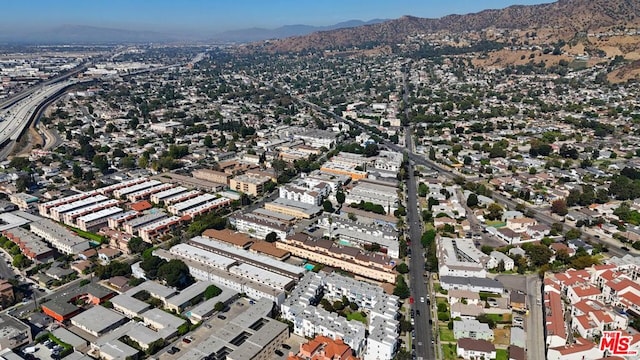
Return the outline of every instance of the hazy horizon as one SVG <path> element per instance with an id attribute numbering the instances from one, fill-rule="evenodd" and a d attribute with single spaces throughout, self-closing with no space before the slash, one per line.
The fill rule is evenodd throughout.
<path id="1" fill-rule="evenodd" d="M 393 2 L 382 0 L 372 0 L 365 2 L 354 0 L 331 0 L 303 3 L 284 0 L 262 1 L 258 0 L 232 1 L 224 0 L 218 1 L 188 0 L 180 1 L 158 0 L 151 2 L 140 0 L 116 0 L 108 1 L 64 0 L 59 1 L 34 0 L 26 2 L 11 2 L 4 5 L 4 10 L 0 15 L 0 28 L 5 35 L 19 37 L 67 25 L 76 26 L 89 26 L 136 31 L 148 31 L 189 35 L 197 33 L 211 35 L 229 31 L 250 28 L 265 28 L 272 29 L 287 25 L 298 25 L 327 26 L 350 20 L 392 19 L 407 15 L 434 18 L 452 14 L 463 14 L 489 9 L 502 8 L 512 5 L 528 5 L 552 2 L 548 0 L 489 0 L 480 2 L 472 0 L 454 0 L 432 4 L 424 1 L 402 0 Z"/>

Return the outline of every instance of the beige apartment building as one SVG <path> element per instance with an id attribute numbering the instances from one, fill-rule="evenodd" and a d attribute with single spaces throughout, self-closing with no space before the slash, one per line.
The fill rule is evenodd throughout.
<path id="1" fill-rule="evenodd" d="M 259 196 L 263 194 L 265 185 L 271 180 L 269 177 L 252 174 L 242 174 L 244 175 L 239 175 L 229 180 L 229 185 L 230 189 L 254 196 Z"/>
<path id="2" fill-rule="evenodd" d="M 227 184 L 230 177 L 230 175 L 224 172 L 207 169 L 200 169 L 192 171 L 192 175 L 194 178 L 209 181 L 223 184 Z"/>

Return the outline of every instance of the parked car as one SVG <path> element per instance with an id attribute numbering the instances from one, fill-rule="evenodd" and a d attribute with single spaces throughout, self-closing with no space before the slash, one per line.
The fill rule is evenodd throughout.
<path id="1" fill-rule="evenodd" d="M 217 316 L 218 318 L 222 320 L 226 320 L 226 316 L 220 314 L 220 315 Z"/>
<path id="2" fill-rule="evenodd" d="M 184 338 L 183 338 L 182 342 L 183 340 L 183 342 L 188 344 L 192 342 L 192 340 L 187 337 L 186 337 Z"/>
<path id="3" fill-rule="evenodd" d="M 292 347 L 287 344 L 284 344 L 283 342 L 282 347 L 288 350 L 292 349 L 290 348 Z"/>
<path id="4" fill-rule="evenodd" d="M 275 350 L 275 354 L 279 356 L 283 356 L 284 354 L 283 352 L 279 350 Z"/>

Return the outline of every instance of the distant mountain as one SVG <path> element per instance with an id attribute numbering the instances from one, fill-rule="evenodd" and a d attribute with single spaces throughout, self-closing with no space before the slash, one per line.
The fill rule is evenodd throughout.
<path id="1" fill-rule="evenodd" d="M 185 38 L 178 36 L 149 31 L 140 31 L 77 25 L 64 25 L 45 31 L 36 32 L 18 35 L 6 40 L 16 43 L 43 43 L 52 44 L 56 43 L 75 44 L 94 44 L 117 43 L 135 43 L 164 42 L 185 40 Z"/>
<path id="2" fill-rule="evenodd" d="M 478 31 L 491 28 L 500 29 L 520 29 L 525 31 L 546 28 L 553 32 L 555 37 L 568 39 L 581 32 L 586 33 L 613 26 L 640 26 L 640 0 L 560 0 L 554 3 L 525 6 L 520 5 L 494 10 L 486 10 L 476 13 L 464 15 L 451 15 L 436 19 L 431 19 L 406 16 L 390 21 L 335 30 L 315 32 L 308 35 L 289 38 L 255 46 L 268 51 L 293 51 L 322 50 L 364 46 L 390 45 L 403 42 L 410 36 L 445 31 L 453 33 L 462 33 L 466 31 Z"/>
<path id="3" fill-rule="evenodd" d="M 369 21 L 351 20 L 328 26 L 294 25 L 287 25 L 273 29 L 259 28 L 252 28 L 229 31 L 218 34 L 212 37 L 211 41 L 219 41 L 243 43 L 274 39 L 281 39 L 289 37 L 305 35 L 320 31 L 327 31 L 381 23 L 387 21 L 386 19 L 374 19 Z"/>

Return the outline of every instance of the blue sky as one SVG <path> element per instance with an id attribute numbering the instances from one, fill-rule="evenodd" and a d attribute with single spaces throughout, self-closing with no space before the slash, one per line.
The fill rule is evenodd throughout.
<path id="1" fill-rule="evenodd" d="M 99 26 L 138 30 L 171 31 L 189 32 L 198 31 L 213 33 L 229 30 L 253 27 L 273 28 L 284 25 L 298 24 L 315 25 L 329 25 L 352 19 L 369 20 L 376 18 L 395 18 L 405 15 L 424 17 L 439 17 L 453 13 L 462 14 L 490 8 L 500 8 L 516 4 L 533 4 L 547 2 L 552 0 L 298 0 L 95 0 L 0 0 L 2 7 L 0 14 L 0 29 L 7 31 L 25 31 L 46 29 L 66 24 Z"/>

